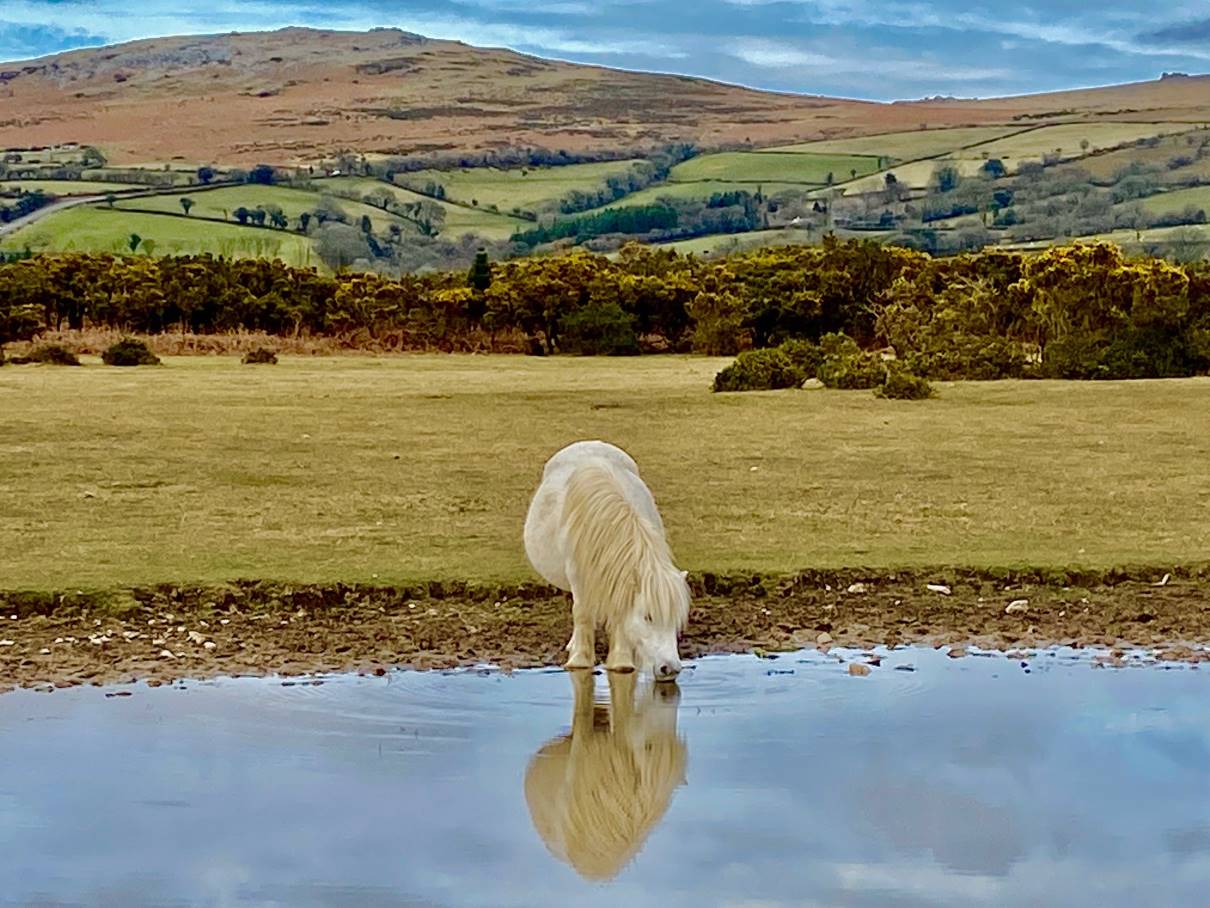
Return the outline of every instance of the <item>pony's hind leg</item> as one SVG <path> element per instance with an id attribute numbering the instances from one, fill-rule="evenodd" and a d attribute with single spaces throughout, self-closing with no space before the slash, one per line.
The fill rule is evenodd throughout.
<path id="1" fill-rule="evenodd" d="M 593 621 L 585 614 L 586 610 L 578 602 L 573 593 L 573 633 L 566 647 L 568 654 L 564 667 L 570 670 L 591 670 L 595 664 L 595 629 Z"/>

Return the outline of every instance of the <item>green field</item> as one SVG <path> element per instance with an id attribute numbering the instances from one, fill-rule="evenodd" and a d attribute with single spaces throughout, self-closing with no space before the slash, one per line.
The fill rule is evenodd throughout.
<path id="1" fill-rule="evenodd" d="M 127 240 L 133 232 L 155 244 L 149 252 L 159 255 L 208 253 L 231 258 L 278 258 L 292 265 L 322 267 L 308 238 L 289 232 L 248 227 L 209 221 L 81 205 L 51 214 L 4 238 L 0 248 L 13 249 L 29 248 L 35 251 L 128 252 Z"/>
<path id="2" fill-rule="evenodd" d="M 826 140 L 768 149 L 771 152 L 803 152 L 821 154 L 864 155 L 880 156 L 902 161 L 909 161 L 956 151 L 964 147 L 1010 135 L 1021 131 L 1023 127 L 961 127 L 945 129 L 918 130 L 842 139 Z"/>
<path id="3" fill-rule="evenodd" d="M 1210 214 L 1210 186 L 1200 186 L 1171 191 L 1148 197 L 1129 204 L 1139 204 L 1147 213 L 1158 216 L 1179 213 L 1190 206 L 1205 210 Z"/>
<path id="4" fill-rule="evenodd" d="M 403 203 L 425 201 L 440 205 L 446 214 L 442 233 L 449 238 L 455 238 L 467 233 L 473 233 L 491 240 L 506 240 L 519 230 L 525 230 L 532 226 L 532 222 L 507 215 L 455 204 L 438 202 L 421 194 L 371 178 L 337 177 L 314 181 L 314 186 L 320 189 L 331 185 L 336 192 L 355 193 L 359 198 L 371 193 L 386 191 L 391 192 Z"/>
<path id="5" fill-rule="evenodd" d="M 677 165 L 671 171 L 670 180 L 674 182 L 717 180 L 733 183 L 760 183 L 768 181 L 821 185 L 827 183 L 827 175 L 831 173 L 835 182 L 850 179 L 854 169 L 859 176 L 879 170 L 878 157 L 859 155 L 784 153 L 768 151 L 763 152 L 727 152 L 696 157 Z"/>
<path id="6" fill-rule="evenodd" d="M 522 552 L 521 521 L 545 459 L 565 442 L 596 437 L 614 440 L 635 455 L 660 504 L 678 560 L 688 569 L 779 571 L 823 566 L 1171 564 L 1206 560 L 1210 538 L 1204 503 L 1210 499 L 1208 379 L 1104 383 L 1018 382 L 942 384 L 938 399 L 917 403 L 879 400 L 868 392 L 806 391 L 712 396 L 709 381 L 724 360 L 667 356 L 629 359 L 459 356 L 284 358 L 279 367 L 243 368 L 234 357 L 169 358 L 161 368 L 0 367 L 0 580 L 5 588 L 75 588 L 247 578 L 383 582 L 433 578 L 517 580 L 532 577 Z"/>
<path id="7" fill-rule="evenodd" d="M 147 188 L 139 186 L 98 181 L 72 180 L 0 180 L 0 190 L 15 189 L 31 192 L 37 190 L 57 196 L 118 194 Z"/>
<path id="8" fill-rule="evenodd" d="M 290 228 L 295 228 L 300 214 L 314 210 L 321 200 L 321 193 L 279 186 L 248 184 L 234 187 L 188 193 L 142 197 L 118 202 L 116 207 L 123 210 L 182 213 L 180 198 L 189 197 L 195 203 L 190 215 L 199 218 L 210 218 L 235 222 L 234 210 L 241 206 L 250 209 L 271 204 L 279 206 L 290 221 Z M 408 223 L 401 218 L 369 205 L 344 199 L 335 199 L 353 224 L 368 214 L 376 231 L 385 232 L 392 223 L 408 228 Z"/>
<path id="9" fill-rule="evenodd" d="M 1093 122 L 1050 126 L 994 140 L 960 152 L 956 156 L 962 158 L 987 157 L 1000 159 L 1011 170 L 1026 160 L 1040 160 L 1045 154 L 1060 153 L 1062 157 L 1078 157 L 1097 149 L 1111 148 L 1150 137 L 1190 131 L 1191 123 L 1129 123 Z M 1081 145 L 1085 140 L 1089 143 L 1086 151 Z"/>
<path id="10" fill-rule="evenodd" d="M 396 176 L 398 182 L 423 186 L 430 181 L 442 184 L 449 199 L 468 205 L 477 200 L 481 209 L 494 204 L 504 213 L 516 208 L 527 210 L 554 204 L 573 190 L 591 192 L 601 187 L 608 176 L 625 173 L 636 160 L 619 161 L 548 167 L 503 170 L 492 168 L 477 168 L 447 171 L 422 171 Z"/>
<path id="11" fill-rule="evenodd" d="M 657 244 L 659 249 L 673 249 L 684 255 L 692 254 L 702 256 L 728 254 L 762 247 L 807 244 L 819 241 L 820 237 L 817 233 L 794 229 L 770 229 L 727 235 L 712 235 L 665 243 Z"/>

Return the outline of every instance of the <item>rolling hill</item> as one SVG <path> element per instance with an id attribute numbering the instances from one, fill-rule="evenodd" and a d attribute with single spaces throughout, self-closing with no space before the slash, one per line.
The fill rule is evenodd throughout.
<path id="1" fill-rule="evenodd" d="M 687 77 L 628 72 L 546 60 L 502 49 L 483 49 L 388 29 L 357 33 L 289 28 L 271 32 L 160 38 L 0 64 L 0 147 L 47 146 L 70 142 L 100 146 L 114 163 L 300 164 L 347 151 L 370 154 L 484 150 L 512 146 L 535 146 L 579 152 L 646 148 L 673 141 L 691 141 L 707 148 L 749 143 L 757 147 L 934 127 L 1037 122 L 1053 116 L 1176 122 L 1203 115 L 1210 102 L 1210 80 L 1182 77 L 1109 88 L 983 101 L 960 100 L 878 103 L 759 91 Z"/>

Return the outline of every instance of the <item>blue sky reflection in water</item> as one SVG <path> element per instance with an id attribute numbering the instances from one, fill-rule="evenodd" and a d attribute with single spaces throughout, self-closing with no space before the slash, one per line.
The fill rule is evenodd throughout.
<path id="1" fill-rule="evenodd" d="M 682 681 L 677 730 L 687 746 L 687 776 L 636 858 L 609 883 L 589 883 L 549 852 L 532 823 L 523 782 L 535 752 L 571 728 L 572 684 L 563 672 L 495 676 L 396 673 L 382 679 L 337 678 L 318 688 L 248 679 L 106 697 L 96 689 L 0 696 L 0 904 L 480 906 L 587 905 L 731 906 L 1168 905 L 1199 903 L 1210 877 L 1210 674 L 1188 668 L 1095 670 L 1062 654 L 1034 659 L 1030 673 L 1004 657 L 951 660 L 934 651 L 899 650 L 866 678 L 849 678 L 844 666 L 814 653 L 768 661 L 747 657 L 702 660 Z"/>

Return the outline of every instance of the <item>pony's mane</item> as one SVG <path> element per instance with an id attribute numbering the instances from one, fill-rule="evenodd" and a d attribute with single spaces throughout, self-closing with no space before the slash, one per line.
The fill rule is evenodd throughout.
<path id="1" fill-rule="evenodd" d="M 591 461 L 576 468 L 568 479 L 563 514 L 567 541 L 577 577 L 579 599 L 585 604 L 592 619 L 610 628 L 641 600 L 655 623 L 662 627 L 684 627 L 689 604 L 683 576 L 676 568 L 664 535 L 631 506 L 611 465 L 601 461 Z"/>

